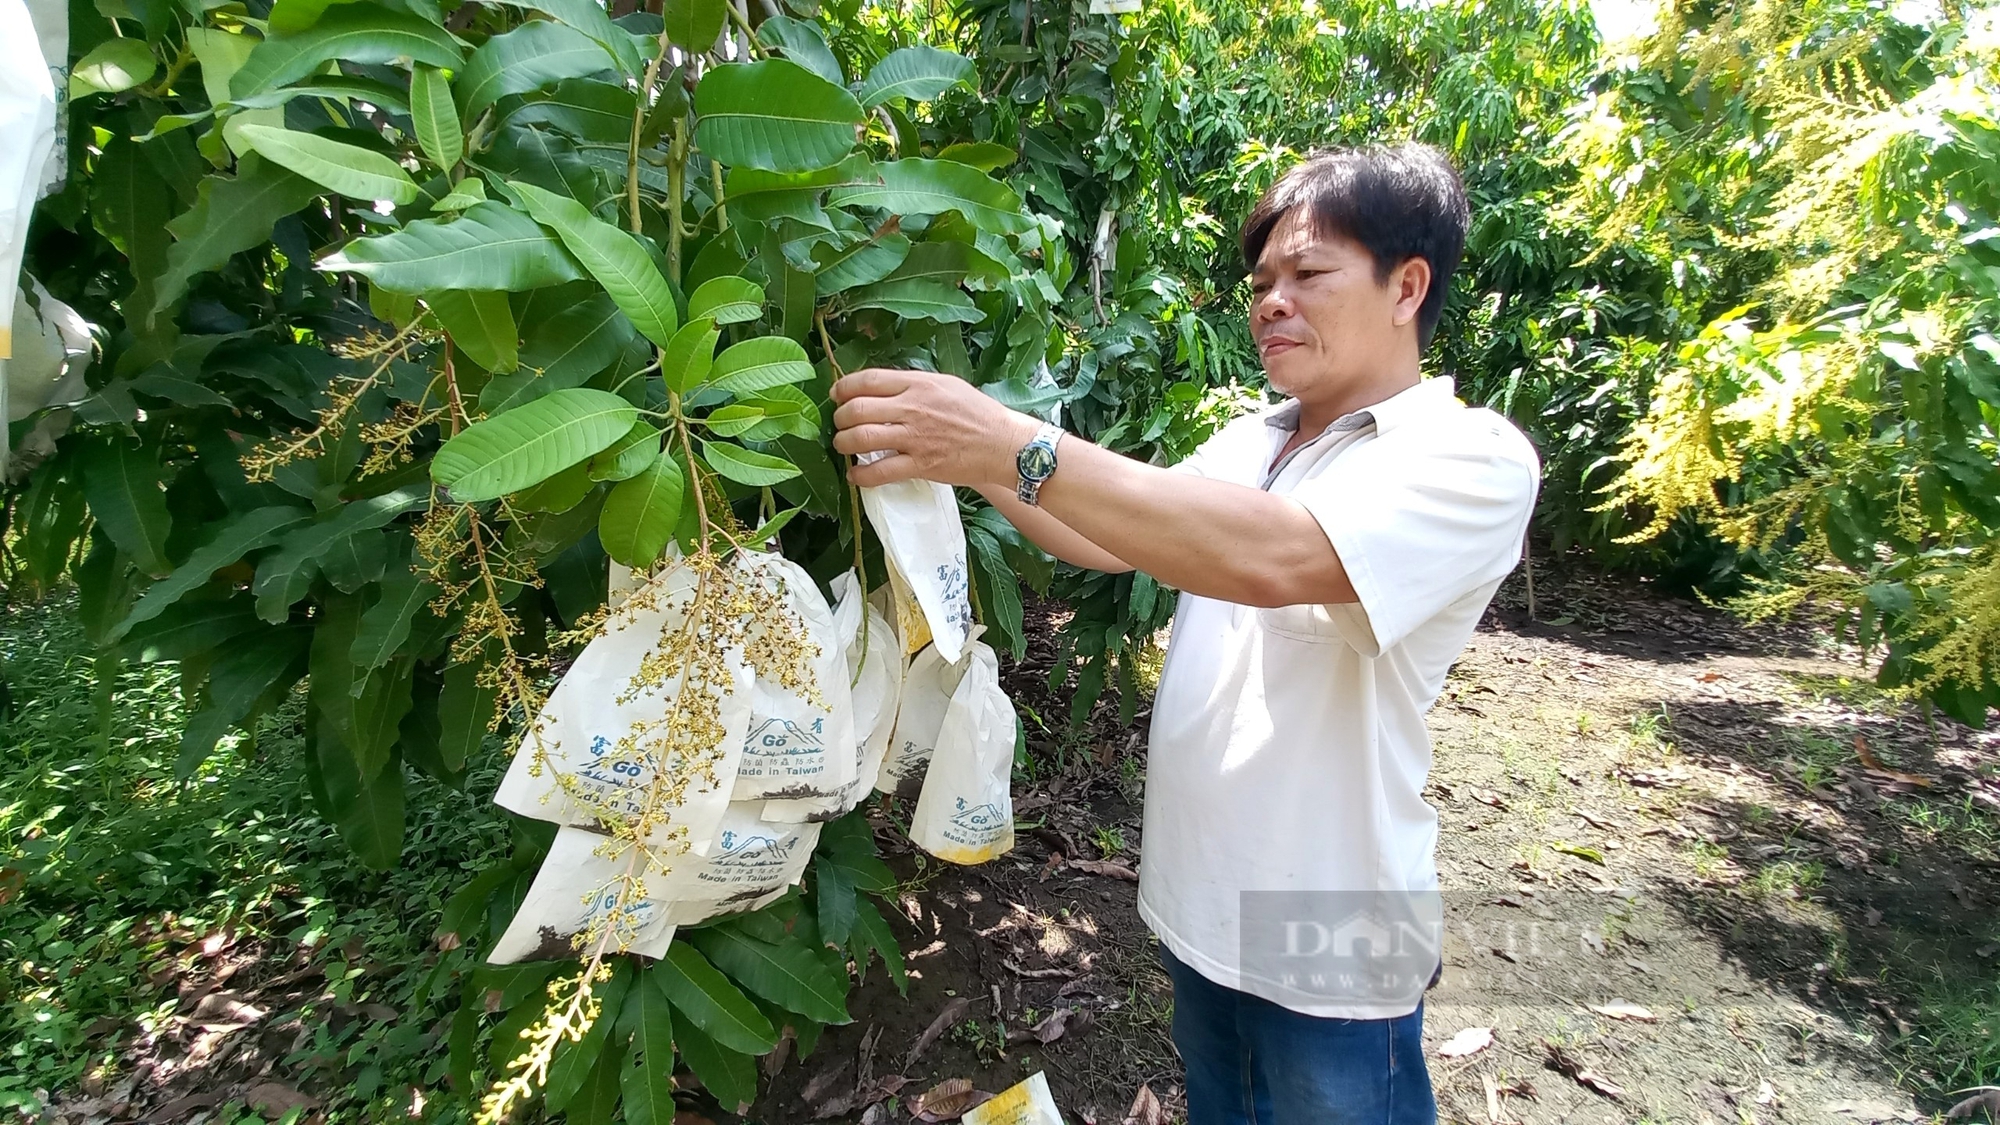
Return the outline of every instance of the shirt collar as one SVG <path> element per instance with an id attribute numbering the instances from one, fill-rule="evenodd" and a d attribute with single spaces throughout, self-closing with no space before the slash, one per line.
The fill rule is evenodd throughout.
<path id="1" fill-rule="evenodd" d="M 1372 423 L 1380 435 L 1410 421 L 1440 410 L 1459 405 L 1455 396 L 1455 385 L 1452 377 L 1440 376 L 1426 379 L 1382 401 L 1340 417 L 1328 426 L 1324 433 L 1347 432 Z M 1297 399 L 1289 399 L 1266 413 L 1265 425 L 1288 432 L 1297 431 L 1302 408 Z"/>

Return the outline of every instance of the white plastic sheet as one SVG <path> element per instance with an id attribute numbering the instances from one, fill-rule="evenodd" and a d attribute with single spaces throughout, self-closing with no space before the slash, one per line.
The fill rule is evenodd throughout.
<path id="1" fill-rule="evenodd" d="M 955 496 L 950 487 L 931 481 L 909 480 L 860 490 L 867 516 L 883 546 L 900 629 L 910 652 L 922 645 L 924 631 L 947 661 L 957 661 L 972 629 L 966 542 Z M 921 629 L 907 608 L 913 603 L 921 612 Z"/>
<path id="2" fill-rule="evenodd" d="M 1014 839 L 1010 782 L 1016 739 L 1016 713 L 999 685 L 997 654 L 985 643 L 973 642 L 965 656 L 965 667 L 944 715 L 912 819 L 911 841 L 936 857 L 957 864 L 980 864 L 1012 850 Z"/>

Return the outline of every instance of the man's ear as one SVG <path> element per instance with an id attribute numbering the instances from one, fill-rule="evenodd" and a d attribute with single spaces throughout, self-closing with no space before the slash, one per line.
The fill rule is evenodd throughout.
<path id="1" fill-rule="evenodd" d="M 1395 297 L 1392 322 L 1398 327 L 1415 321 L 1428 293 L 1432 278 L 1430 263 L 1422 257 L 1411 257 L 1399 264 L 1390 276 L 1390 288 Z"/>

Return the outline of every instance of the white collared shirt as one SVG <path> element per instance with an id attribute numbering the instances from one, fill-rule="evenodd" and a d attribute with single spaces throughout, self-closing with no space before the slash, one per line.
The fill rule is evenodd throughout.
<path id="1" fill-rule="evenodd" d="M 1501 415 L 1459 403 L 1450 379 L 1436 377 L 1340 419 L 1281 460 L 1276 457 L 1299 423 L 1296 401 L 1235 420 L 1174 469 L 1292 497 L 1318 519 L 1357 592 L 1359 603 L 1255 608 L 1182 593 L 1152 715 L 1139 910 L 1170 951 L 1208 978 L 1312 1015 L 1375 1019 L 1406 1015 L 1415 1004 L 1307 1003 L 1280 984 L 1241 970 L 1241 907 L 1243 891 L 1434 892 L 1436 813 L 1421 797 L 1433 752 L 1423 718 L 1501 581 L 1518 563 L 1539 484 L 1539 461 L 1529 441 Z"/>

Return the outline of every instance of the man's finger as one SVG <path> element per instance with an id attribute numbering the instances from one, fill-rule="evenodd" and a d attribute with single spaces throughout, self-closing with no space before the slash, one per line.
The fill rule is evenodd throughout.
<path id="1" fill-rule="evenodd" d="M 918 464 L 915 458 L 905 454 L 897 454 L 863 465 L 849 466 L 848 481 L 859 487 L 873 487 L 918 477 Z"/>
<path id="2" fill-rule="evenodd" d="M 845 376 L 834 383 L 830 389 L 830 395 L 835 404 L 843 404 L 857 397 L 868 396 L 892 396 L 912 385 L 911 372 L 880 368 L 866 368 Z"/>
<path id="3" fill-rule="evenodd" d="M 844 454 L 855 455 L 882 450 L 902 453 L 902 439 L 907 436 L 905 428 L 897 425 L 876 423 L 841 429 L 834 436 L 833 443 L 836 450 Z"/>
<path id="4" fill-rule="evenodd" d="M 834 411 L 833 420 L 837 429 L 844 429 L 871 423 L 895 423 L 904 421 L 907 412 L 899 397 L 866 396 L 849 400 Z"/>

